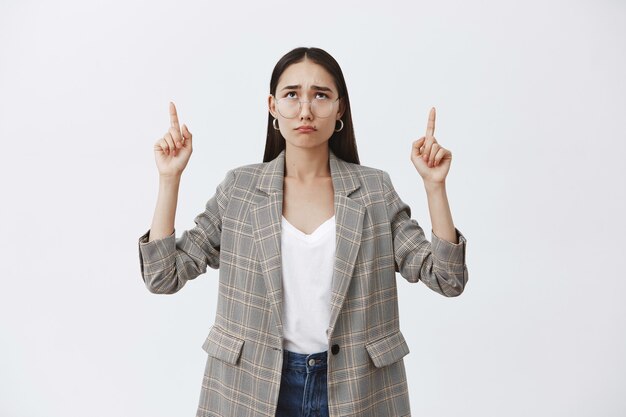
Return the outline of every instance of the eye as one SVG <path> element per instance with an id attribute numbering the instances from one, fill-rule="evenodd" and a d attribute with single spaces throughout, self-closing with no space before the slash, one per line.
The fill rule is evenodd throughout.
<path id="1" fill-rule="evenodd" d="M 285 97 L 290 98 L 296 98 L 297 95 L 295 91 L 290 91 L 286 93 Z"/>
<path id="2" fill-rule="evenodd" d="M 317 92 L 316 94 L 316 98 L 320 98 L 325 99 L 329 98 L 327 94 L 321 92 Z M 317 97 L 317 96 L 321 96 L 322 97 Z"/>

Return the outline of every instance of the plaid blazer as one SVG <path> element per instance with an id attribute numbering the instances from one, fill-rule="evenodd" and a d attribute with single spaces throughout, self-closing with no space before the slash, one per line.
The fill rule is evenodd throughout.
<path id="1" fill-rule="evenodd" d="M 196 417 L 241 417 L 274 416 L 280 387 L 283 356 L 282 329 L 281 225 L 285 150 L 270 162 L 246 165 L 230 170 L 206 204 L 205 210 L 195 218 L 196 226 L 175 238 L 175 230 L 170 236 L 148 242 L 149 230 L 139 238 L 139 253 L 142 279 L 150 292 L 170 295 L 180 290 L 186 282 L 206 272 L 207 266 L 219 270 L 219 293 L 215 320 L 202 346 L 208 354 Z M 336 229 L 336 246 L 331 298 L 331 318 L 328 327 L 328 399 L 330 416 L 393 417 L 410 415 L 408 391 L 403 357 L 410 352 L 399 326 L 396 280 L 396 272 L 410 282 L 421 281 L 434 291 L 450 298 L 461 294 L 468 279 L 465 257 L 466 239 L 456 228 L 459 244 L 453 244 L 433 235 L 429 243 L 421 227 L 410 216 L 410 208 L 398 197 L 387 172 L 341 160 L 330 151 L 329 160 L 333 186 Z"/>

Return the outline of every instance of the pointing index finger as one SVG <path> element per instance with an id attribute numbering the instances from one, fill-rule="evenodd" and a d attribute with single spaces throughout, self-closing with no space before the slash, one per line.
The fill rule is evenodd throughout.
<path id="1" fill-rule="evenodd" d="M 171 126 L 175 128 L 178 132 L 180 132 L 180 128 L 177 113 L 176 108 L 173 102 L 170 101 L 169 107 L 170 117 Z"/>
<path id="2" fill-rule="evenodd" d="M 430 137 L 434 136 L 435 125 L 436 111 L 434 107 L 432 107 L 429 114 L 429 117 L 425 136 Z"/>

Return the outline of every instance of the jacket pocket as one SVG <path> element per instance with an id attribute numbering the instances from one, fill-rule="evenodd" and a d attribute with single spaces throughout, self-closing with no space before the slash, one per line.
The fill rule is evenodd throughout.
<path id="1" fill-rule="evenodd" d="M 369 354 L 375 366 L 379 368 L 396 362 L 409 353 L 410 351 L 401 331 L 399 330 L 382 338 L 366 344 L 365 347 Z"/>
<path id="2" fill-rule="evenodd" d="M 208 354 L 208 355 L 216 358 L 231 364 L 236 364 L 241 353 L 244 342 L 244 340 L 233 336 L 227 333 L 215 325 L 212 326 L 208 335 L 202 347 Z"/>

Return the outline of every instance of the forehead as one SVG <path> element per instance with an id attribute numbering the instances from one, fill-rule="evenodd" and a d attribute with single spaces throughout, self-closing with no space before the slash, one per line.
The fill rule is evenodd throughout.
<path id="1" fill-rule="evenodd" d="M 332 76 L 324 67 L 309 60 L 304 60 L 304 61 L 292 64 L 284 70 L 279 79 L 277 89 L 280 90 L 283 86 L 290 85 L 302 85 L 305 89 L 310 85 L 317 85 L 326 86 L 336 91 L 336 86 Z"/>

